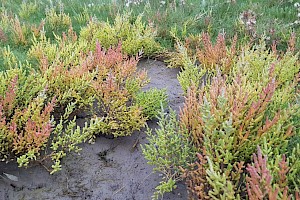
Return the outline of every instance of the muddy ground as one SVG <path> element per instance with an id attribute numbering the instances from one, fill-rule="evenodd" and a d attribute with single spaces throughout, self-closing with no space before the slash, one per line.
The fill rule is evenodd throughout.
<path id="1" fill-rule="evenodd" d="M 112 139 L 101 137 L 97 138 L 95 144 L 83 144 L 80 155 L 74 154 L 68 155 L 62 162 L 63 170 L 51 176 L 43 167 L 39 165 L 26 169 L 19 169 L 15 163 L 6 164 L 0 161 L 0 200 L 16 200 L 20 199 L 29 200 L 43 199 L 60 200 L 79 200 L 83 199 L 100 200 L 146 200 L 151 199 L 154 189 L 161 180 L 160 174 L 152 172 L 153 166 L 149 166 L 143 156 L 140 145 L 147 142 L 144 131 L 136 132 L 131 136 Z M 146 69 L 151 80 L 145 89 L 154 88 L 166 88 L 169 96 L 169 106 L 178 111 L 183 102 L 182 91 L 177 80 L 178 69 L 168 69 L 162 62 L 150 60 L 144 60 L 139 63 L 139 68 Z M 187 199 L 186 189 L 183 183 L 179 183 L 178 188 L 171 193 L 164 195 L 163 200 L 176 200 Z M 13 181 L 7 178 L 5 174 L 14 175 L 18 180 Z M 151 128 L 157 127 L 156 122 L 152 121 L 148 123 Z"/>

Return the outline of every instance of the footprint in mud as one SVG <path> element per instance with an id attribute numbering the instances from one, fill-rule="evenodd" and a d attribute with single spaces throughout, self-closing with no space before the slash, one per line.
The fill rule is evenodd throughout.
<path id="1" fill-rule="evenodd" d="M 103 151 L 98 153 L 97 155 L 99 156 L 99 161 L 100 159 L 103 163 L 105 167 L 113 167 L 113 163 L 114 164 L 112 159 L 107 158 L 107 155 L 109 150 L 105 150 Z"/>
<path id="2" fill-rule="evenodd" d="M 97 154 L 98 158 L 99 156 L 98 161 L 99 159 L 102 163 L 104 167 L 117 167 L 117 163 L 113 161 L 115 160 L 112 160 L 114 159 L 108 158 L 109 153 L 112 153 L 116 147 L 115 147 L 101 151 L 98 153 Z"/>

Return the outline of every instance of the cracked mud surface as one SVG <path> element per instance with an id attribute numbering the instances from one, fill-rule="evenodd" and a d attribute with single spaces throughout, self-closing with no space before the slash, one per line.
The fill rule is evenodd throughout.
<path id="1" fill-rule="evenodd" d="M 69 154 L 62 162 L 63 170 L 51 176 L 42 166 L 37 165 L 27 169 L 20 168 L 14 163 L 6 164 L 0 161 L 0 200 L 16 200 L 20 199 L 29 200 L 43 199 L 64 200 L 79 200 L 83 199 L 100 200 L 150 200 L 156 186 L 161 180 L 159 173 L 152 173 L 153 166 L 148 165 L 142 154 L 140 145 L 147 142 L 144 130 L 133 133 L 132 136 L 109 139 L 101 136 L 97 138 L 94 144 L 83 144 L 81 154 Z M 178 111 L 184 100 L 182 96 L 182 91 L 177 79 L 178 69 L 169 69 L 165 67 L 164 63 L 152 60 L 144 60 L 139 63 L 139 69 L 147 69 L 150 82 L 144 89 L 155 88 L 167 88 L 169 99 L 169 106 Z M 186 190 L 184 184 L 179 183 L 177 188 L 171 193 L 164 195 L 163 200 L 176 200 L 187 199 Z M 3 173 L 11 174 L 17 177 L 19 181 L 13 181 L 6 178 Z M 147 124 L 152 128 L 157 127 L 155 121 L 151 121 Z M 84 123 L 82 118 L 78 123 Z"/>

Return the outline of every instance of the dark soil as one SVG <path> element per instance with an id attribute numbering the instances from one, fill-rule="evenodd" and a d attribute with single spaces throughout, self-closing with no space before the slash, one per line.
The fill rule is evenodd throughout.
<path id="1" fill-rule="evenodd" d="M 17 167 L 16 163 L 8 163 L 0 162 L 0 200 L 16 200 L 20 199 L 29 200 L 43 199 L 60 200 L 79 200 L 83 199 L 102 200 L 146 200 L 151 199 L 154 189 L 161 180 L 160 174 L 152 172 L 153 166 L 148 165 L 142 154 L 140 145 L 147 142 L 144 130 L 133 133 L 132 136 L 110 139 L 103 137 L 98 137 L 94 144 L 83 144 L 80 155 L 74 154 L 68 155 L 62 162 L 63 170 L 51 176 L 40 164 L 26 169 Z M 139 68 L 146 69 L 151 80 L 145 89 L 154 88 L 166 88 L 169 96 L 169 105 L 178 112 L 179 108 L 183 102 L 182 91 L 177 80 L 178 69 L 168 69 L 162 62 L 150 60 L 144 60 L 139 63 Z M 177 189 L 170 193 L 164 195 L 163 200 L 176 200 L 187 199 L 186 189 L 183 183 L 179 183 Z M 156 122 L 151 120 L 148 124 L 151 128 L 157 127 Z M 18 180 L 13 181 L 4 174 L 14 175 Z M 84 118 L 77 123 L 82 124 Z"/>

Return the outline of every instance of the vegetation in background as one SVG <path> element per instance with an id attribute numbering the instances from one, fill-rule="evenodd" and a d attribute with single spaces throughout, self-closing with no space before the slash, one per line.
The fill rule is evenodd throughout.
<path id="1" fill-rule="evenodd" d="M 260 38 L 265 37 L 268 47 L 275 43 L 280 51 L 287 48 L 286 43 L 291 33 L 299 34 L 298 11 L 299 6 L 296 1 L 289 1 L 273 0 L 266 2 L 245 0 L 247 1 L 222 1 L 208 0 L 200 1 L 196 0 L 154 1 L 144 0 L 140 1 L 110 0 L 93 0 L 88 2 L 84 2 L 76 0 L 69 1 L 63 0 L 48 0 L 50 1 L 20 0 L 15 1 L 9 0 L 1 1 L 0 20 L 1 27 L 0 32 L 0 45 L 2 49 L 9 44 L 12 52 L 23 60 L 27 59 L 25 55 L 33 40 L 32 30 L 36 35 L 41 31 L 45 32 L 47 38 L 54 39 L 56 35 L 60 35 L 68 30 L 71 24 L 78 36 L 82 27 L 87 25 L 92 22 L 93 23 L 106 22 L 113 24 L 117 15 L 131 12 L 130 21 L 132 22 L 141 17 L 142 21 L 156 30 L 157 41 L 164 47 L 171 50 L 175 44 L 174 33 L 181 41 L 192 34 L 196 35 L 206 31 L 214 40 L 220 32 L 227 32 L 227 37 L 231 38 L 237 34 L 238 38 L 238 43 L 253 42 L 257 42 Z M 132 41 L 132 37 L 129 37 L 128 41 Z M 295 48 L 299 49 L 298 42 Z M 107 44 L 103 45 L 108 48 Z"/>

